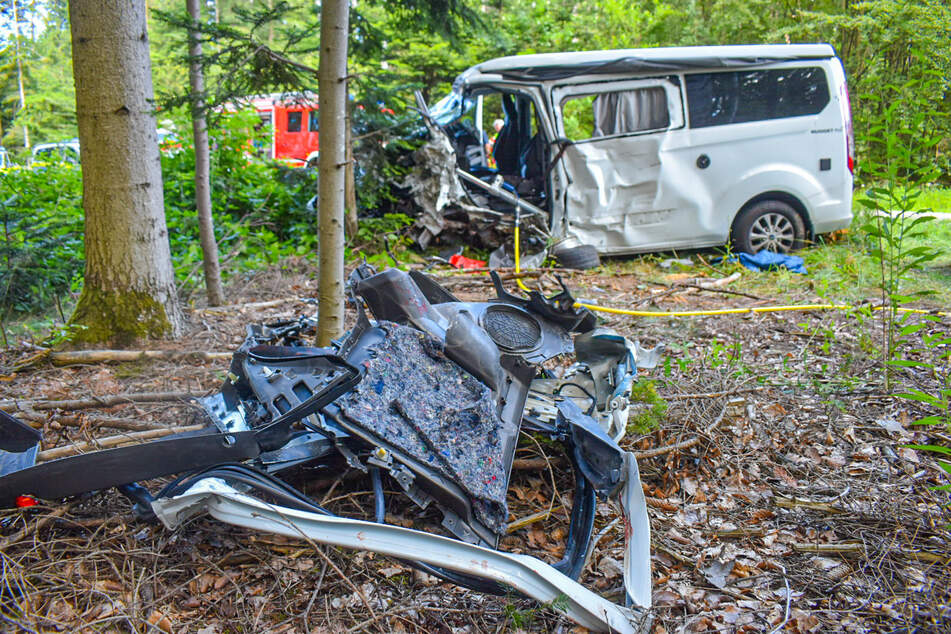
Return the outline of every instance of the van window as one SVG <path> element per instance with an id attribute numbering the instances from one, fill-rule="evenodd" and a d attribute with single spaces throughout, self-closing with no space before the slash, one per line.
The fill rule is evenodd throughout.
<path id="1" fill-rule="evenodd" d="M 780 118 L 819 114 L 830 100 L 826 77 L 822 67 L 801 67 L 794 68 L 736 72 L 723 72 L 686 75 L 685 79 L 690 123 L 690 128 L 698 128 Z"/>
<path id="2" fill-rule="evenodd" d="M 670 124 L 666 92 L 662 86 L 652 86 L 638 89 L 572 97 L 563 102 L 562 109 L 565 132 L 569 139 L 577 141 L 592 138 L 666 129 Z"/>
<path id="3" fill-rule="evenodd" d="M 301 128 L 302 120 L 302 112 L 298 111 L 293 112 L 288 112 L 287 128 L 287 132 L 300 132 Z"/>
<path id="4" fill-rule="evenodd" d="M 311 132 L 319 132 L 319 116 L 317 110 L 310 110 L 309 113 L 308 130 Z"/>

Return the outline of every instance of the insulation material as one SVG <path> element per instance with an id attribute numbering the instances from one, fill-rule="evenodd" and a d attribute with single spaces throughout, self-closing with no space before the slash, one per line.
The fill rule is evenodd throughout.
<path id="1" fill-rule="evenodd" d="M 383 321 L 378 324 L 388 332 L 386 339 L 374 348 L 375 356 L 365 363 L 366 375 L 354 390 L 336 402 L 347 417 L 368 431 L 391 443 L 457 484 L 472 498 L 474 511 L 479 520 L 494 531 L 501 532 L 508 515 L 505 502 L 508 468 L 504 463 L 500 430 L 503 424 L 497 413 L 495 402 L 488 388 L 445 356 L 442 343 L 429 335 L 409 327 Z"/>

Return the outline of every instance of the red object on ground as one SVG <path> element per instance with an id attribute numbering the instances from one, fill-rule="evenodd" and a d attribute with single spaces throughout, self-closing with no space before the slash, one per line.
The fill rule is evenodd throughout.
<path id="1" fill-rule="evenodd" d="M 27 508 L 39 505 L 38 504 L 37 500 L 29 496 L 23 495 L 19 495 L 16 499 L 15 503 L 18 508 Z"/>
<path id="2" fill-rule="evenodd" d="M 449 261 L 450 265 L 458 269 L 472 269 L 485 268 L 488 264 L 484 261 L 468 258 L 459 254 L 450 256 Z"/>

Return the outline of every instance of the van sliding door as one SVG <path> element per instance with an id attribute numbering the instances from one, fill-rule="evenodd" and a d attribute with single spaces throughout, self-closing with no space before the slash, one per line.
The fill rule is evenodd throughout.
<path id="1" fill-rule="evenodd" d="M 690 221 L 673 215 L 695 213 L 696 204 L 684 199 L 688 194 L 663 183 L 672 176 L 665 173 L 662 154 L 685 126 L 681 94 L 677 80 L 661 78 L 567 85 L 554 88 L 552 94 L 561 135 L 570 140 L 562 155 L 563 165 L 568 177 L 565 199 L 566 234 L 597 247 L 601 253 L 624 253 L 670 244 L 690 230 Z"/>

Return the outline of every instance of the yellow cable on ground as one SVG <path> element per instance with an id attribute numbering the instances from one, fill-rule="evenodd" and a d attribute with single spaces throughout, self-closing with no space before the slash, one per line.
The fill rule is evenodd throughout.
<path id="1" fill-rule="evenodd" d="M 647 317 L 680 317 L 759 313 L 820 310 L 848 310 L 860 308 L 858 306 L 843 304 L 815 304 L 771 306 L 688 311 L 640 311 L 599 306 L 592 304 L 577 302 L 573 306 L 586 308 L 592 311 L 632 316 Z M 896 312 L 920 314 L 930 314 L 940 316 L 951 316 L 951 313 L 909 308 L 897 308 Z M 887 307 L 873 306 L 871 310 L 883 310 Z"/>
<path id="2" fill-rule="evenodd" d="M 687 311 L 641 311 L 600 306 L 588 303 L 576 302 L 574 306 L 588 309 L 592 311 L 613 314 L 643 317 L 678 317 L 762 313 L 817 310 L 845 310 L 858 309 L 858 306 L 846 304 L 815 304 L 771 306 Z M 514 249 L 515 271 L 517 275 L 520 271 L 519 224 L 519 214 L 516 208 L 514 231 Z M 911 308 L 904 308 L 898 307 L 895 312 L 918 314 L 930 314 L 944 317 L 951 316 L 951 313 Z M 516 278 L 517 285 L 525 292 L 531 291 L 520 278 Z M 871 310 L 885 310 L 884 306 L 872 306 Z"/>

